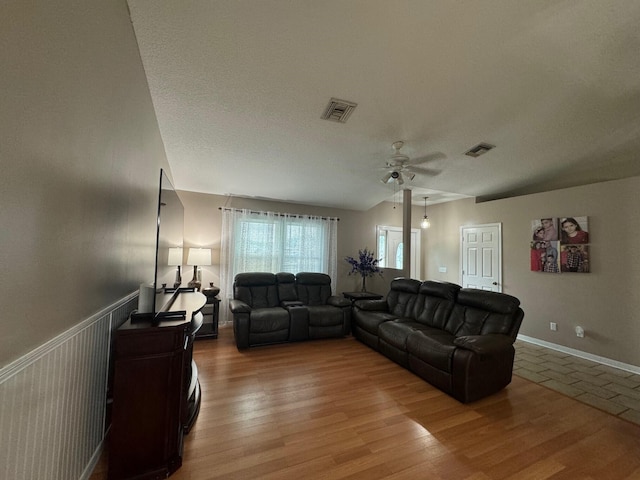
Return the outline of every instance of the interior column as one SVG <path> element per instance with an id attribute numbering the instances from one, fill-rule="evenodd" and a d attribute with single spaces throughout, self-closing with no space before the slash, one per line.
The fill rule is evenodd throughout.
<path id="1" fill-rule="evenodd" d="M 403 192 L 403 276 L 410 278 L 411 274 L 411 211 L 412 193 L 410 189 L 404 189 Z"/>

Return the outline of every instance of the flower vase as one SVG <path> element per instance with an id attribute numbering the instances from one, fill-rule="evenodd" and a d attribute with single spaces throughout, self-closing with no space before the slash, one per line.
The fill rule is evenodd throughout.
<path id="1" fill-rule="evenodd" d="M 361 292 L 366 292 L 366 276 L 362 276 L 362 285 Z"/>

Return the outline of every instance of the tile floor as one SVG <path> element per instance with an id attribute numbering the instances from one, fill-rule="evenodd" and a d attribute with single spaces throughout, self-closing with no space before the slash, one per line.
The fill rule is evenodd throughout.
<path id="1" fill-rule="evenodd" d="M 587 404 L 640 425 L 640 375 L 632 373 L 544 347 L 518 340 L 515 344 L 516 352 L 514 374 L 545 386 Z"/>

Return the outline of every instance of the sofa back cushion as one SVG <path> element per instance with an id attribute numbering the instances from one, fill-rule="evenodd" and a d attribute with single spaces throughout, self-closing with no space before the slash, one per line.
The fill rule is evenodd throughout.
<path id="1" fill-rule="evenodd" d="M 253 308 L 266 308 L 279 306 L 279 300 L 276 281 L 276 275 L 272 273 L 262 272 L 253 272 L 249 273 L 241 273 L 236 275 L 233 288 L 234 298 L 243 301 Z"/>
<path id="2" fill-rule="evenodd" d="M 332 295 L 331 286 L 331 279 L 329 275 L 323 273 L 301 272 L 296 275 L 296 287 L 298 298 L 304 305 L 314 306 L 317 305 L 325 305 L 328 298 Z"/>
<path id="3" fill-rule="evenodd" d="M 404 278 L 395 278 L 390 285 L 390 290 L 387 296 L 388 309 L 390 313 L 399 318 L 408 318 L 415 319 L 415 305 L 421 283 L 419 280 Z"/>
<path id="4" fill-rule="evenodd" d="M 501 293 L 465 288 L 458 292 L 456 304 L 454 306 L 452 314 L 444 329 L 457 336 L 491 334 L 497 333 L 509 335 L 515 340 L 518 331 L 524 314 L 519 307 L 520 301 L 515 297 Z"/>
<path id="5" fill-rule="evenodd" d="M 291 273 L 281 272 L 276 274 L 277 289 L 280 302 L 285 302 L 294 301 L 298 300 L 295 282 L 295 275 Z"/>
<path id="6" fill-rule="evenodd" d="M 415 304 L 415 312 L 414 316 L 417 321 L 428 326 L 441 329 L 445 329 L 448 320 L 455 303 L 460 286 L 456 284 L 443 282 L 431 281 L 425 281 L 420 286 L 418 295 Z"/>

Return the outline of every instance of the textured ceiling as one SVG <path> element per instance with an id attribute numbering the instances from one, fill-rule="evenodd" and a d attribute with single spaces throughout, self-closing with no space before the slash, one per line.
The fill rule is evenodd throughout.
<path id="1" fill-rule="evenodd" d="M 466 196 L 494 198 L 640 175 L 640 4 L 639 0 L 592 1 L 498 0 L 492 1 L 378 0 L 129 0 L 131 16 L 176 188 L 183 190 L 274 199 L 306 204 L 364 210 L 393 197 L 393 187 L 379 182 L 394 140 L 406 141 L 402 152 L 414 158 L 441 152 L 445 157 L 423 166 L 440 171 L 438 175 L 420 175 L 407 184 L 419 205 L 426 194 L 430 204 Z M 331 96 L 359 104 L 345 125 L 320 119 Z M 479 158 L 465 157 L 464 152 L 481 141 L 497 147 Z"/>

